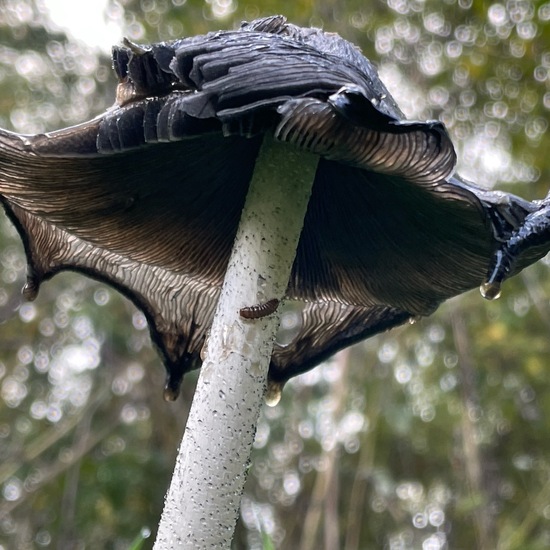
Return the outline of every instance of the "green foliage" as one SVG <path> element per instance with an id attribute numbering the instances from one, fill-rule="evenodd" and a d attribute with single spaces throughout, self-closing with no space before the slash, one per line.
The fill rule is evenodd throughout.
<path id="1" fill-rule="evenodd" d="M 263 410 L 234 548 L 464 548 L 541 549 L 550 546 L 550 379 L 546 369 L 550 350 L 549 263 L 544 260 L 505 285 L 502 299 L 488 304 L 474 291 L 443 306 L 434 316 L 359 345 L 287 385 L 279 406 Z M 146 548 L 151 544 L 193 391 L 193 380 L 186 380 L 180 400 L 172 405 L 162 402 L 163 369 L 150 344 L 143 316 L 114 291 L 80 276 L 65 274 L 46 284 L 35 304 L 22 304 L 18 295 L 26 272 L 21 246 L 5 218 L 0 221 L 0 382 L 0 547 Z M 439 118 L 447 124 L 460 153 L 459 170 L 480 185 L 495 186 L 532 198 L 546 195 L 550 172 L 548 116 L 550 105 L 550 2 L 486 2 L 466 0 L 309 1 L 256 3 L 251 0 L 127 0 L 111 3 L 106 16 L 125 25 L 120 34 L 144 42 L 234 27 L 242 20 L 281 12 L 297 24 L 322 26 L 357 43 L 377 62 L 384 79 L 410 118 Z M 114 81 L 107 59 L 55 28 L 31 0 L 0 1 L 0 124 L 21 131 L 47 130 L 81 121 L 102 111 L 113 100 Z M 137 535 L 142 526 L 149 526 L 153 536 Z"/>
<path id="2" fill-rule="evenodd" d="M 145 541 L 150 537 L 150 530 L 147 528 L 143 528 L 133 541 L 129 547 L 129 550 L 143 550 Z"/>

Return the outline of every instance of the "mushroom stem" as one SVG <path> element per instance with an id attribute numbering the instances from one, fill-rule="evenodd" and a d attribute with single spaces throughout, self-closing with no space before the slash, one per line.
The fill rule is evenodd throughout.
<path id="1" fill-rule="evenodd" d="M 205 357 L 159 528 L 155 549 L 176 548 L 229 548 L 237 519 L 261 405 L 266 388 L 267 376 L 273 345 L 280 318 L 279 312 L 255 319 L 244 319 L 239 313 L 242 308 L 272 300 L 282 300 L 287 287 L 316 171 L 318 158 L 312 154 L 301 152 L 266 135 L 256 163 L 208 341 Z"/>

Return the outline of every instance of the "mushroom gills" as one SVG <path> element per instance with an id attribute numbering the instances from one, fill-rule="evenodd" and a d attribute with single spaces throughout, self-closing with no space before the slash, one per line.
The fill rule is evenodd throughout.
<path id="1" fill-rule="evenodd" d="M 224 31 L 152 45 L 127 44 L 113 48 L 113 65 L 119 80 L 116 102 L 108 111 L 83 124 L 49 133 L 23 136 L 0 129 L 0 201 L 22 237 L 29 265 L 25 297 L 35 299 L 41 283 L 63 270 L 76 270 L 115 287 L 143 311 L 167 370 L 166 399 L 176 399 L 184 373 L 201 366 L 200 354 L 211 324 L 241 211 L 264 134 L 320 156 L 312 194 L 284 302 L 300 310 L 300 325 L 292 341 L 274 346 L 269 375 L 274 396 L 289 378 L 308 370 L 343 347 L 433 312 L 442 301 L 486 282 L 495 286 L 543 256 L 549 248 L 547 205 L 470 185 L 454 175 L 456 153 L 444 126 L 436 121 L 407 121 L 370 63 L 357 48 L 337 35 L 290 25 L 281 15 L 247 23 L 237 31 Z M 242 309 L 252 317 L 270 312 L 279 305 L 271 301 Z M 285 166 L 275 167 L 283 178 Z"/>

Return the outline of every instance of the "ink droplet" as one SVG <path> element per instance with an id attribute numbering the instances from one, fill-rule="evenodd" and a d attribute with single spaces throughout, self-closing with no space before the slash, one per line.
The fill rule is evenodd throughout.
<path id="1" fill-rule="evenodd" d="M 169 373 L 167 373 L 164 390 L 163 391 L 163 397 L 165 401 L 174 401 L 178 398 L 183 378 L 183 373 L 176 371 L 172 369 Z"/>
<path id="2" fill-rule="evenodd" d="M 167 386 L 166 386 L 163 391 L 163 396 L 164 400 L 168 402 L 172 402 L 176 400 L 179 394 L 179 389 L 175 390 L 174 388 Z"/>
<path id="3" fill-rule="evenodd" d="M 28 301 L 33 301 L 37 298 L 39 290 L 39 286 L 38 282 L 30 278 L 23 287 L 22 292 L 24 298 Z"/>
<path id="4" fill-rule="evenodd" d="M 283 385 L 280 383 L 269 381 L 267 387 L 265 395 L 265 403 L 270 407 L 274 407 L 281 401 Z"/>
<path id="5" fill-rule="evenodd" d="M 480 287 L 480 292 L 483 297 L 488 300 L 494 300 L 499 298 L 501 294 L 501 288 L 499 283 L 493 282 L 484 282 Z"/>

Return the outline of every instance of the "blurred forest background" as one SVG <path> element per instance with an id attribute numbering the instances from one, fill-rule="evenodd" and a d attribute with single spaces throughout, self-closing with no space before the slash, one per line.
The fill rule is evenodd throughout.
<path id="1" fill-rule="evenodd" d="M 476 290 L 445 304 L 434 316 L 355 346 L 287 385 L 279 406 L 262 411 L 234 549 L 468 549 L 541 549 L 550 547 L 550 263 L 544 260 L 506 284 L 501 299 L 486 303 Z M 151 547 L 197 377 L 187 377 L 179 400 L 168 404 L 161 399 L 165 371 L 151 346 L 144 316 L 113 290 L 79 275 L 63 274 L 44 286 L 36 303 L 21 303 L 20 290 L 26 277 L 22 245 L 4 215 L 0 221 L 0 548 L 122 549 Z M 105 21 L 135 42 L 151 42 L 235 27 L 242 21 L 281 12 L 296 24 L 333 30 L 356 44 L 378 65 L 382 77 L 410 119 L 438 118 L 447 125 L 459 153 L 459 172 L 482 186 L 497 187 L 532 199 L 545 197 L 550 183 L 550 2 L 522 0 L 292 0 L 106 0 Z M 77 123 L 100 113 L 113 102 L 115 83 L 107 47 L 93 47 L 53 23 L 43 0 L 0 0 L 0 126 L 22 132 L 46 131 Z M 69 3 L 75 14 L 88 1 Z"/>

